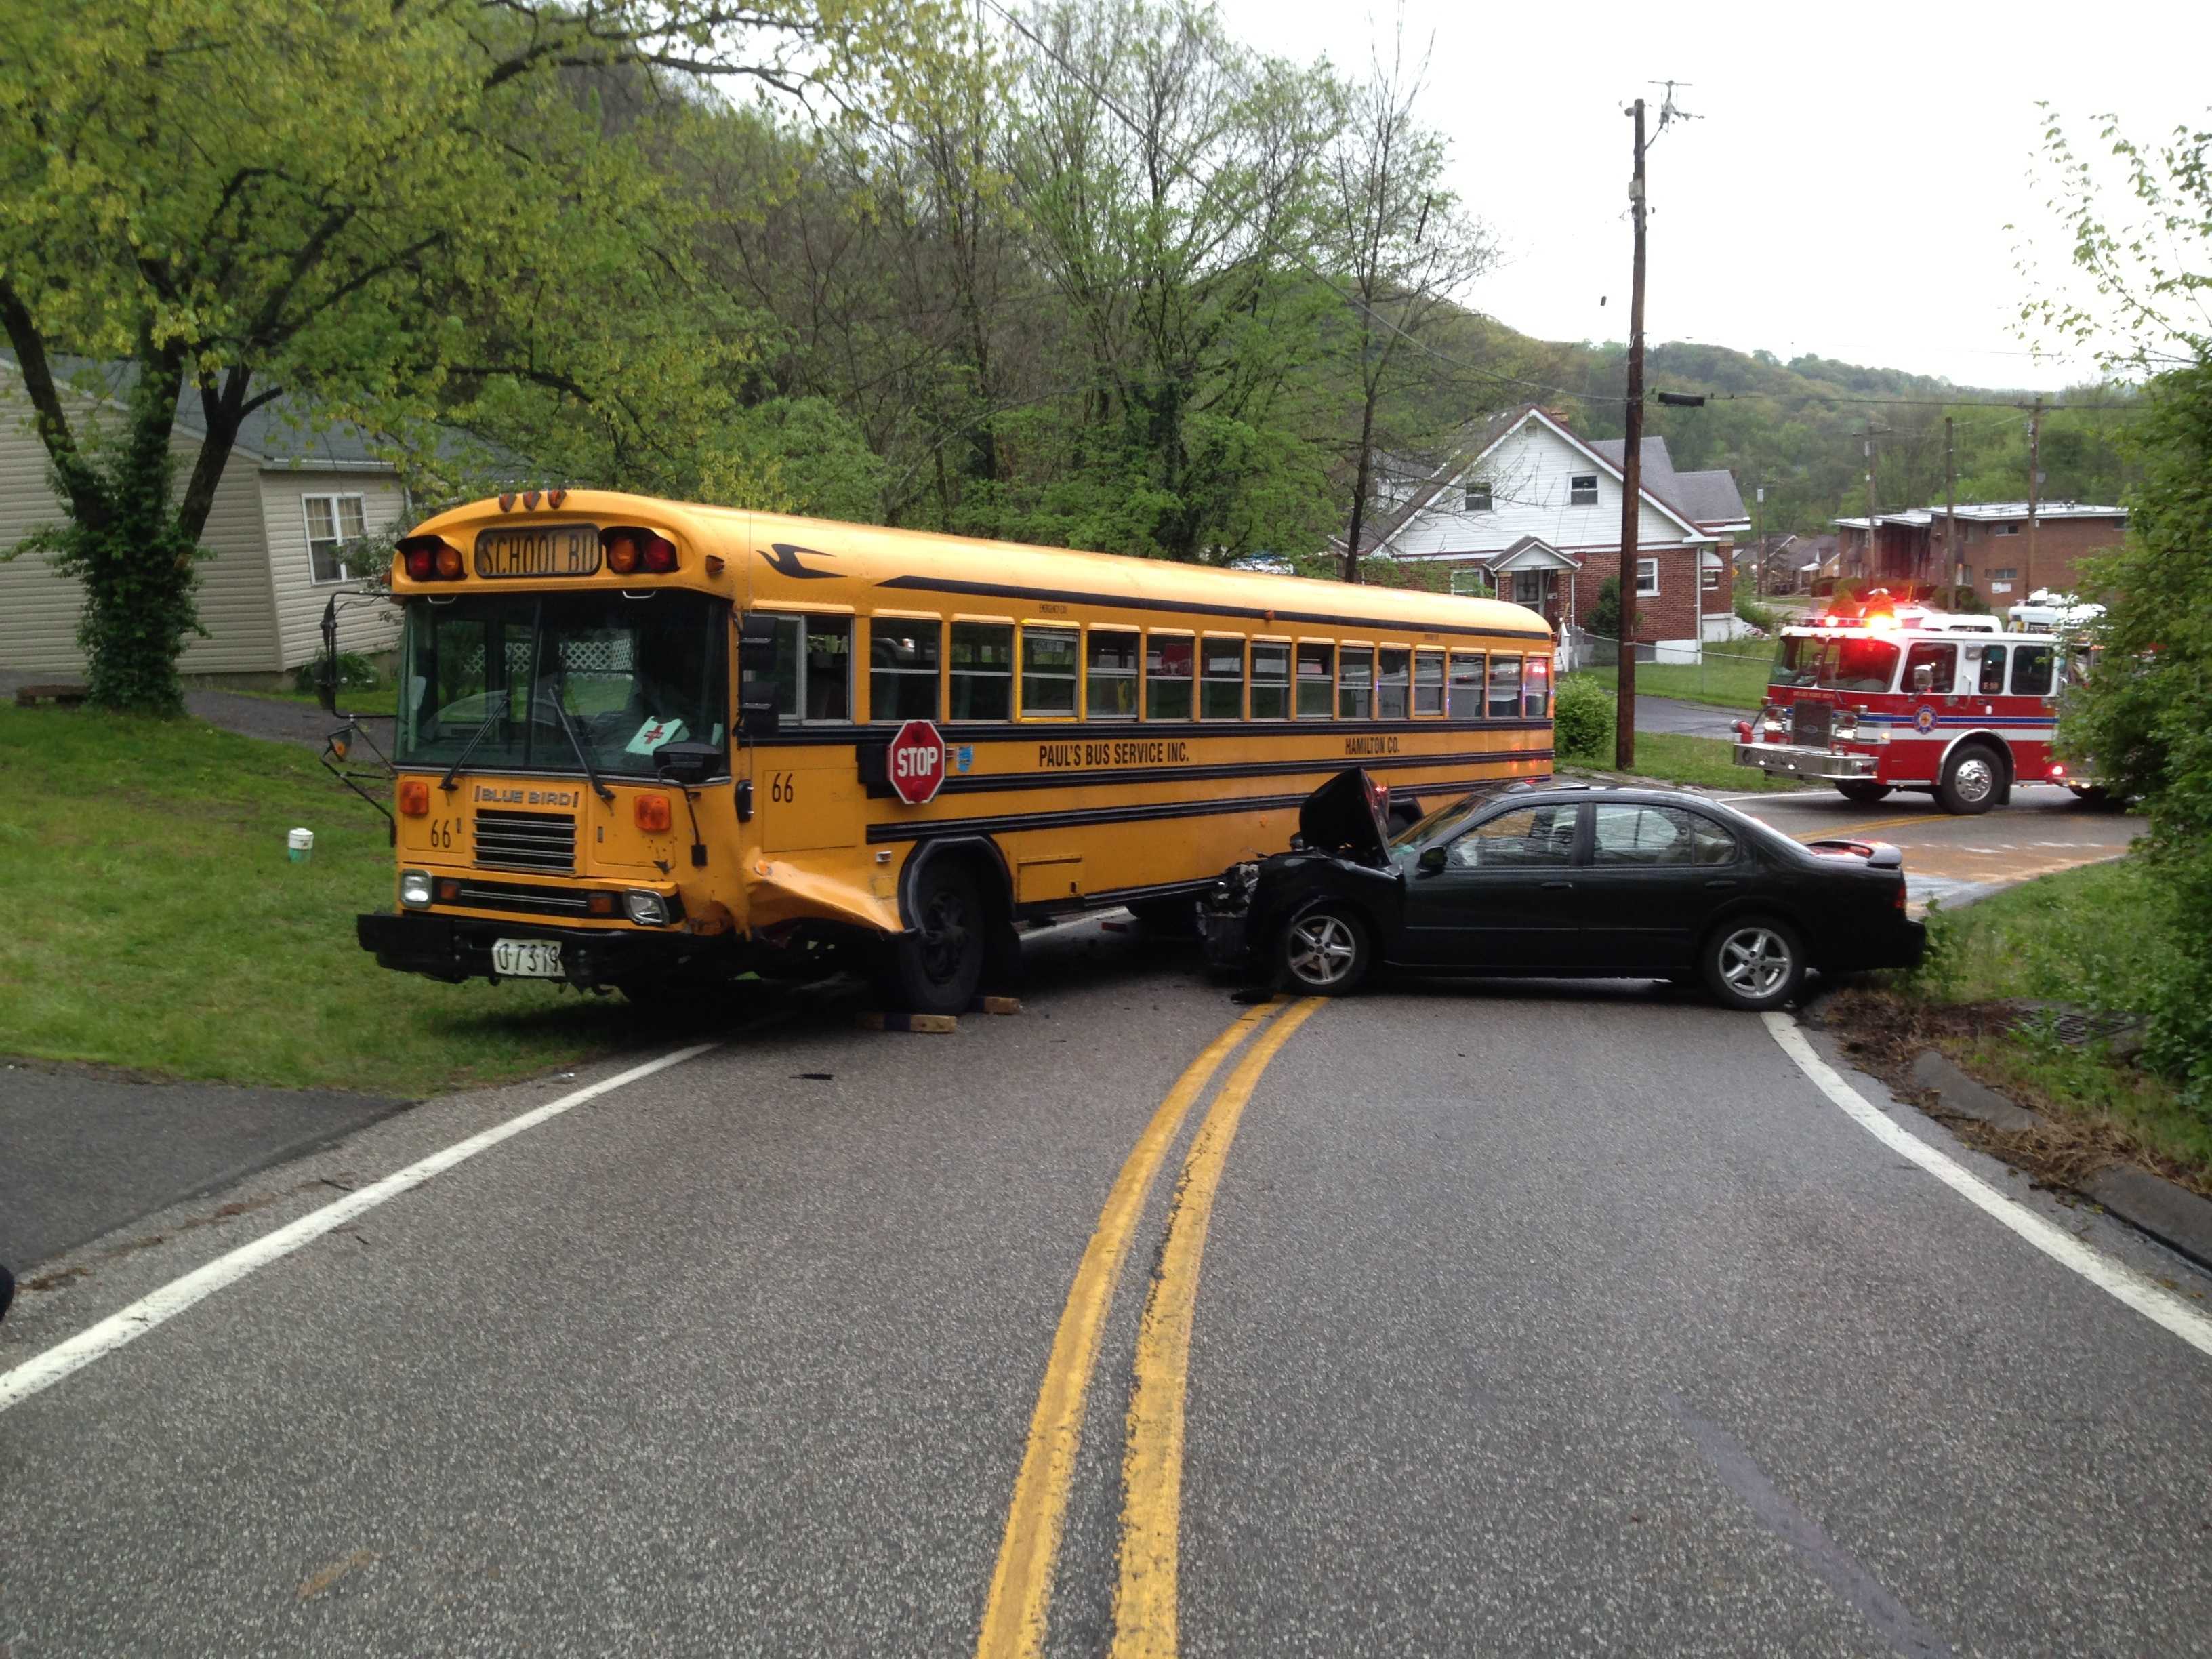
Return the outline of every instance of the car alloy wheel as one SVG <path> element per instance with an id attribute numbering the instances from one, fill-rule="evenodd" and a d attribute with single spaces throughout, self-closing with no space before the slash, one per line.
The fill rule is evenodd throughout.
<path id="1" fill-rule="evenodd" d="M 1721 984 L 1731 998 L 1746 1006 L 1759 1006 L 1779 1000 L 1794 980 L 1796 963 L 1790 941 L 1777 929 L 1762 922 L 1740 926 L 1728 932 L 1719 942 L 1716 965 Z"/>
<path id="2" fill-rule="evenodd" d="M 1294 986 L 1307 992 L 1327 994 L 1348 993 L 1365 976 L 1366 945 L 1358 923 L 1337 910 L 1325 908 L 1310 910 L 1291 921 L 1284 937 L 1283 962 L 1287 979 Z"/>

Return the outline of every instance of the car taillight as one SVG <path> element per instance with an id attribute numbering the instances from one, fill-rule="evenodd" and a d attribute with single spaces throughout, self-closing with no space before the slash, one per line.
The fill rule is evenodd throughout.
<path id="1" fill-rule="evenodd" d="M 1900 879 L 1893 890 L 1893 908 L 1902 914 L 1907 908 L 1907 895 L 1905 883 Z"/>
<path id="2" fill-rule="evenodd" d="M 410 580 L 422 581 L 459 580 L 464 575 L 465 563 L 461 551 L 434 535 L 404 538 L 397 544 L 396 550 Z"/>

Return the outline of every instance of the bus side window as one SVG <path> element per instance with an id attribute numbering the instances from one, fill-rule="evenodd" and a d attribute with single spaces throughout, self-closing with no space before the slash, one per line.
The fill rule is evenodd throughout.
<path id="1" fill-rule="evenodd" d="M 778 615 L 771 619 L 775 629 L 775 665 L 773 687 L 778 715 L 788 720 L 802 718 L 802 685 L 804 672 L 805 618 Z"/>
<path id="2" fill-rule="evenodd" d="M 870 719 L 880 721 L 902 721 L 912 719 L 935 720 L 938 711 L 939 650 L 942 624 L 937 622 L 880 617 L 870 619 Z"/>
<path id="3" fill-rule="evenodd" d="M 1480 652 L 1450 652 L 1448 714 L 1452 720 L 1479 719 L 1483 714 L 1484 657 Z"/>
<path id="4" fill-rule="evenodd" d="M 1384 647 L 1379 651 L 1376 685 L 1376 714 L 1379 719 L 1407 719 L 1410 708 L 1411 652 L 1403 647 Z"/>
<path id="5" fill-rule="evenodd" d="M 1445 657 L 1442 650 L 1417 650 L 1414 655 L 1413 710 L 1417 717 L 1439 716 L 1443 713 Z"/>
<path id="6" fill-rule="evenodd" d="M 1026 718 L 1073 718 L 1077 713 L 1078 635 L 1075 629 L 1025 625 L 1022 631 L 1022 669 L 1021 713 Z"/>
<path id="7" fill-rule="evenodd" d="M 1255 642 L 1250 648 L 1250 717 L 1255 720 L 1284 720 L 1290 715 L 1290 645 L 1280 643 Z"/>
<path id="8" fill-rule="evenodd" d="M 2053 690 L 2053 650 L 2050 646 L 2035 645 L 2014 647 L 2011 690 L 2014 695 L 2043 696 L 2050 696 Z"/>
<path id="9" fill-rule="evenodd" d="M 1518 714 L 1520 708 L 1522 661 L 1518 656 L 1492 655 L 1489 664 L 1488 715 L 1492 718 L 1513 718 Z"/>
<path id="10" fill-rule="evenodd" d="M 1525 659 L 1523 672 L 1523 714 L 1527 718 L 1541 719 L 1548 715 L 1549 659 L 1540 656 L 1530 656 Z"/>
<path id="11" fill-rule="evenodd" d="M 1995 695 L 2003 692 L 2005 685 L 2008 647 L 1999 645 L 1985 645 L 1980 647 L 1981 659 L 1978 689 L 1982 695 Z"/>
<path id="12" fill-rule="evenodd" d="M 1092 628 L 1089 635 L 1086 718 L 1092 720 L 1132 720 L 1136 719 L 1139 635 L 1134 631 Z"/>
<path id="13" fill-rule="evenodd" d="M 775 689 L 779 714 L 787 720 L 821 722 L 842 722 L 851 720 L 852 621 L 845 617 L 778 615 L 772 617 L 776 631 Z"/>
<path id="14" fill-rule="evenodd" d="M 1345 719 L 1371 719 L 1374 713 L 1372 678 L 1374 653 L 1370 647 L 1346 647 L 1341 648 L 1340 667 L 1339 714 Z"/>
<path id="15" fill-rule="evenodd" d="M 1012 718 L 1013 629 L 1010 623 L 954 623 L 951 634 L 950 717 L 956 720 L 1005 720 Z"/>
<path id="16" fill-rule="evenodd" d="M 1243 718 L 1244 641 L 1240 637 L 1206 635 L 1201 641 L 1199 718 L 1207 720 L 1231 720 Z"/>
<path id="17" fill-rule="evenodd" d="M 1332 660 L 1334 647 L 1326 644 L 1304 643 L 1297 647 L 1297 716 L 1301 719 L 1330 719 L 1334 688 Z"/>
<path id="18" fill-rule="evenodd" d="M 1150 720 L 1189 720 L 1193 715 L 1193 684 L 1194 664 L 1194 639 L 1188 634 L 1164 634 L 1155 632 L 1147 635 L 1144 718 Z"/>
<path id="19" fill-rule="evenodd" d="M 1899 690 L 1906 696 L 1916 694 L 1918 669 L 1924 666 L 1930 670 L 1930 684 L 1924 695 L 1948 695 L 1953 691 L 1956 678 L 1957 646 L 1949 643 L 1917 642 L 1909 647 Z"/>

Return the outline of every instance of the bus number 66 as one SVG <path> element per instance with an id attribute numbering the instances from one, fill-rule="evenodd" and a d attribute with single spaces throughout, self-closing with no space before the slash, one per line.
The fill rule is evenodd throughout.
<path id="1" fill-rule="evenodd" d="M 786 773 L 771 774 L 769 794 L 771 801 L 777 803 L 790 803 L 796 799 L 796 774 Z"/>

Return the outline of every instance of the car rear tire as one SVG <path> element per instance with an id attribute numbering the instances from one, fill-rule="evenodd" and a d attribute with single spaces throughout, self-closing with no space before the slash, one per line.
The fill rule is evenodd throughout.
<path id="1" fill-rule="evenodd" d="M 1708 939 L 1703 954 L 1703 973 L 1708 988 L 1723 1006 L 1747 1012 L 1763 1012 L 1781 1006 L 1794 995 L 1802 982 L 1806 966 L 1803 949 L 1796 933 L 1786 925 L 1769 918 L 1750 917 L 1725 921 Z"/>
<path id="2" fill-rule="evenodd" d="M 1937 801 L 1947 811 L 1960 815 L 1975 815 L 1988 811 L 2003 794 L 2004 769 L 2002 759 L 1985 744 L 1974 742 L 1960 744 L 1947 759 L 1936 792 Z"/>
<path id="3" fill-rule="evenodd" d="M 913 891 L 912 929 L 888 945 L 878 977 L 880 992 L 897 1012 L 950 1015 L 967 1011 L 979 992 L 985 960 L 988 918 L 978 886 L 969 871 L 957 863 L 939 859 L 921 872 Z"/>
<path id="4" fill-rule="evenodd" d="M 1278 988 L 1302 994 L 1342 995 L 1355 991 L 1366 978 L 1371 965 L 1372 947 L 1370 933 L 1364 920 L 1349 906 L 1325 901 L 1300 912 L 1285 925 L 1277 950 Z"/>
<path id="5" fill-rule="evenodd" d="M 1887 798 L 1893 791 L 1891 786 L 1871 782 L 1853 781 L 1838 782 L 1835 787 L 1839 793 L 1846 799 L 1858 805 L 1874 805 Z"/>

